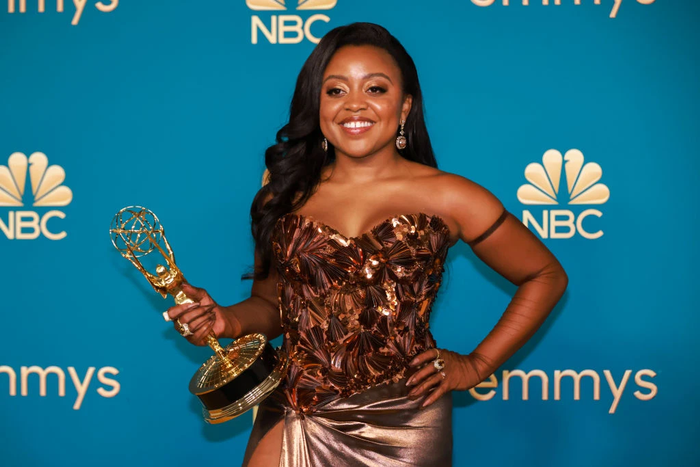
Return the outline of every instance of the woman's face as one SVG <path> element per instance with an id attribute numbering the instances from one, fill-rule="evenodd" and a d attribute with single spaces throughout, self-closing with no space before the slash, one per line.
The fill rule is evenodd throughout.
<path id="1" fill-rule="evenodd" d="M 412 100 L 411 96 L 402 96 L 401 72 L 391 55 L 383 49 L 372 46 L 344 46 L 336 51 L 325 70 L 320 102 L 320 126 L 323 134 L 336 151 L 351 157 L 363 157 L 384 150 L 395 151 L 394 145 L 401 119 L 406 119 L 410 109 Z"/>

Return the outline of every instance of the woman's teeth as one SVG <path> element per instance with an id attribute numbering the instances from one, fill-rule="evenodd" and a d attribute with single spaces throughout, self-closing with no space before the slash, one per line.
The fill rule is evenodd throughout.
<path id="1" fill-rule="evenodd" d="M 350 122 L 346 122 L 341 125 L 347 128 L 360 128 L 372 126 L 374 124 L 373 122 L 365 121 L 354 121 Z"/>

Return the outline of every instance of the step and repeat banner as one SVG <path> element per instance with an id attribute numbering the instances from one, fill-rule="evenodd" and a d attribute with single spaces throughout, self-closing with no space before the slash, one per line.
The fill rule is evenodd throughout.
<path id="1" fill-rule="evenodd" d="M 700 4 L 693 0 L 452 0 L 439 2 L 356 0 L 101 0 L 2 0 L 0 16 L 0 466 L 240 465 L 253 422 L 254 411 L 221 425 L 208 425 L 202 420 L 201 404 L 188 390 L 189 379 L 212 351 L 188 344 L 160 314 L 174 302 L 162 299 L 110 243 L 109 228 L 113 216 L 122 206 L 145 205 L 159 216 L 185 276 L 225 305 L 249 298 L 251 282 L 240 280 L 254 261 L 248 209 L 265 170 L 263 153 L 285 121 L 297 73 L 317 42 L 331 28 L 357 21 L 381 23 L 401 41 L 416 61 L 425 97 L 428 126 L 441 169 L 467 177 L 489 189 L 556 254 L 571 278 L 566 294 L 534 338 L 479 387 L 454 394 L 454 457 L 456 466 L 692 466 L 700 463 L 697 397 L 700 316 L 695 286 L 700 249 L 697 245 L 700 124 L 698 73 Z M 439 346 L 467 354 L 488 334 L 517 288 L 482 264 L 461 241 L 450 250 L 442 291 L 435 304 L 431 326 Z"/>

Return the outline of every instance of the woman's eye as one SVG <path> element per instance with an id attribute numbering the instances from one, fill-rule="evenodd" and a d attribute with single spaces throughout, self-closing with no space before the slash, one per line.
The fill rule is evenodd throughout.
<path id="1" fill-rule="evenodd" d="M 372 94 L 384 94 L 387 90 L 380 86 L 372 86 L 367 89 L 367 91 Z M 340 88 L 331 88 L 326 91 L 327 96 L 338 96 L 344 93 L 344 90 Z"/>

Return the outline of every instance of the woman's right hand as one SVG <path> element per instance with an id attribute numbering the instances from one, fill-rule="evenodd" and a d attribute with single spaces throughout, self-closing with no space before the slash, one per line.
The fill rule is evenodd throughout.
<path id="1" fill-rule="evenodd" d="M 163 314 L 173 322 L 175 329 L 179 334 L 178 320 L 180 324 L 188 324 L 190 330 L 193 334 L 185 338 L 191 343 L 198 346 L 207 346 L 206 336 L 213 330 L 217 338 L 221 337 L 230 338 L 238 338 L 241 332 L 240 325 L 233 315 L 214 301 L 206 290 L 182 283 L 182 291 L 195 302 L 171 307 Z"/>

